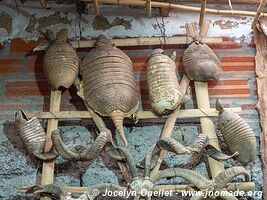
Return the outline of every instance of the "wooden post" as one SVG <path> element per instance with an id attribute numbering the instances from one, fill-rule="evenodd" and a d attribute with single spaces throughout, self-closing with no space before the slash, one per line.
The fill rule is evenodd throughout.
<path id="1" fill-rule="evenodd" d="M 95 15 L 99 15 L 100 14 L 99 7 L 98 0 L 93 0 L 94 11 Z"/>
<path id="2" fill-rule="evenodd" d="M 261 0 L 256 13 L 254 20 L 252 24 L 252 29 L 254 30 L 256 27 L 256 25 L 262 12 L 263 12 L 264 7 L 265 9 L 266 0 Z"/>
<path id="3" fill-rule="evenodd" d="M 50 160 L 52 161 L 43 162 L 42 174 L 41 181 L 41 185 L 53 184 L 54 174 L 54 167 L 55 163 L 54 160 Z M 57 129 L 58 125 L 58 120 L 56 119 L 49 119 L 48 122 L 47 127 L 47 131 L 45 148 L 45 152 L 47 152 L 50 150 L 52 146 L 51 133 L 53 130 Z M 57 90 L 53 91 L 51 91 L 50 100 L 50 106 L 49 110 L 52 111 L 59 111 L 60 109 L 61 95 L 61 91 Z"/>
<path id="4" fill-rule="evenodd" d="M 148 18 L 151 18 L 152 16 L 152 11 L 151 4 L 151 0 L 146 0 L 147 4 L 147 14 Z"/>
<path id="5" fill-rule="evenodd" d="M 195 90 L 198 108 L 201 109 L 206 109 L 210 108 L 210 105 L 208 91 L 208 84 L 205 82 L 200 82 L 194 81 L 195 86 Z M 220 149 L 220 148 L 215 129 L 214 125 L 212 121 L 209 117 L 201 117 L 200 120 L 202 129 L 202 133 L 208 136 L 209 138 L 210 144 L 217 148 L 219 151 Z M 208 158 L 208 160 L 212 177 L 213 178 L 219 174 L 220 172 L 224 170 L 224 166 L 222 162 L 217 161 L 211 158 Z"/>
<path id="6" fill-rule="evenodd" d="M 199 21 L 199 25 L 201 28 L 205 17 L 205 13 L 206 5 L 207 0 L 201 0 L 201 5 L 200 16 Z"/>

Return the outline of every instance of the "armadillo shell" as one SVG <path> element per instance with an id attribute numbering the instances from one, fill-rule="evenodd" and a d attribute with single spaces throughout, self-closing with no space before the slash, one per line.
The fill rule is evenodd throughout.
<path id="1" fill-rule="evenodd" d="M 46 137 L 45 132 L 38 119 L 35 117 L 28 119 L 25 113 L 21 110 L 20 110 L 16 112 L 15 123 L 18 130 L 18 132 L 27 150 L 38 158 L 42 160 L 49 160 L 55 158 L 55 155 L 49 154 L 43 155 L 43 153 Z"/>
<path id="2" fill-rule="evenodd" d="M 205 44 L 199 43 L 199 44 L 194 42 L 185 50 L 184 55 L 182 61 L 185 73 L 190 80 L 197 81 L 217 80 L 220 78 L 221 74 L 221 69 L 219 60 L 213 51 Z"/>
<path id="3" fill-rule="evenodd" d="M 57 90 L 61 87 L 68 88 L 72 85 L 76 78 L 77 78 L 79 70 L 79 60 L 77 54 L 75 50 L 68 42 L 64 42 L 56 41 L 49 46 L 45 54 L 44 59 L 44 67 L 43 65 L 44 72 L 49 84 L 53 90 Z"/>
<path id="4" fill-rule="evenodd" d="M 169 114 L 173 110 L 180 104 L 182 97 L 181 89 L 178 82 L 176 74 L 176 67 L 175 63 L 172 59 L 165 55 L 161 53 L 156 53 L 151 56 L 148 62 L 147 71 L 147 76 L 149 91 L 149 96 L 151 104 L 153 110 L 159 114 Z"/>
<path id="5" fill-rule="evenodd" d="M 138 105 L 138 97 L 136 89 L 136 83 L 134 78 L 133 73 L 132 63 L 129 57 L 123 52 L 119 49 L 113 46 L 107 45 L 98 47 L 90 51 L 85 57 L 82 64 L 83 83 L 85 100 L 92 109 L 100 114 L 104 116 L 110 116 L 110 113 L 116 110 L 120 110 L 124 113 L 124 117 L 128 117 L 132 115 L 136 110 Z"/>
<path id="6" fill-rule="evenodd" d="M 230 149 L 231 153 L 237 152 L 238 150 L 239 154 L 237 158 L 244 166 L 251 162 L 255 159 L 256 155 L 256 139 L 254 134 L 252 130 L 246 122 L 237 114 L 233 112 L 228 110 L 224 110 L 219 116 L 219 126 L 225 142 L 229 149 Z"/>

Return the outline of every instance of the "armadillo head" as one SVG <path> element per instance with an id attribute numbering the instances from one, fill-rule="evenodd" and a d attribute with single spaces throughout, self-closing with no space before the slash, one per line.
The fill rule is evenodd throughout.
<path id="1" fill-rule="evenodd" d="M 217 99 L 216 102 L 216 110 L 219 111 L 220 115 L 224 110 L 224 107 L 221 100 L 219 99 Z"/>
<path id="2" fill-rule="evenodd" d="M 121 138 L 125 145 L 127 146 L 127 141 L 123 130 L 123 126 L 124 112 L 120 110 L 114 110 L 116 111 L 112 111 L 109 115 L 111 118 Z"/>
<path id="3" fill-rule="evenodd" d="M 99 47 L 106 46 L 113 46 L 113 45 L 112 41 L 105 36 L 103 35 L 99 35 L 99 36 L 95 45 Z"/>

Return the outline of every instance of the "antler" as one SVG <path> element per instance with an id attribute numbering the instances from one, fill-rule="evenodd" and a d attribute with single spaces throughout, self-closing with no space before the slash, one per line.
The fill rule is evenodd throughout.
<path id="1" fill-rule="evenodd" d="M 111 141 L 111 133 L 108 129 L 104 129 L 106 130 L 101 131 L 97 138 L 96 138 L 94 142 L 88 149 L 84 147 L 79 146 L 79 147 L 70 148 L 66 146 L 62 140 L 61 135 L 59 130 L 54 130 L 52 133 L 51 137 L 53 144 L 54 149 L 55 149 L 60 156 L 67 160 L 86 161 L 96 158 L 99 154 L 103 148 L 106 143 Z"/>

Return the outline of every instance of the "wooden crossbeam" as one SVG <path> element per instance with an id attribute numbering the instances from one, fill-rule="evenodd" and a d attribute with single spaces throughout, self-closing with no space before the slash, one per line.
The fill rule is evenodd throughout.
<path id="1" fill-rule="evenodd" d="M 90 112 L 86 111 L 50 111 L 48 112 L 26 112 L 28 117 L 33 118 L 31 117 L 36 117 L 40 119 L 74 119 L 91 118 Z M 214 117 L 218 116 L 218 112 L 216 109 L 212 108 L 207 109 L 207 108 L 199 109 L 189 109 L 181 110 L 179 111 L 179 115 L 177 117 L 178 119 L 183 118 L 189 118 L 208 117 Z M 162 117 L 155 115 L 153 112 L 149 111 L 137 111 L 136 116 L 139 119 L 151 119 L 162 118 Z M 241 109 L 240 107 L 237 107 L 233 108 L 226 108 L 226 110 L 231 110 L 237 113 L 241 113 Z M 165 119 L 168 116 L 164 116 Z"/>
<path id="2" fill-rule="evenodd" d="M 112 39 L 113 44 L 118 47 L 123 46 L 138 46 L 157 45 L 161 45 L 162 41 L 166 41 L 166 45 L 181 44 L 187 44 L 191 42 L 192 42 L 192 38 L 189 38 L 189 39 L 185 36 L 176 36 L 172 37 L 148 37 L 130 38 Z M 87 48 L 94 47 L 96 40 L 94 39 L 90 39 L 92 40 L 80 41 L 70 41 L 71 45 L 75 48 Z M 219 43 L 223 42 L 222 37 L 209 37 L 207 38 L 203 38 L 203 42 L 206 43 Z M 33 49 L 34 53 L 36 51 L 40 51 L 44 50 L 48 47 L 49 43 L 48 42 L 44 42 L 39 45 Z"/>

